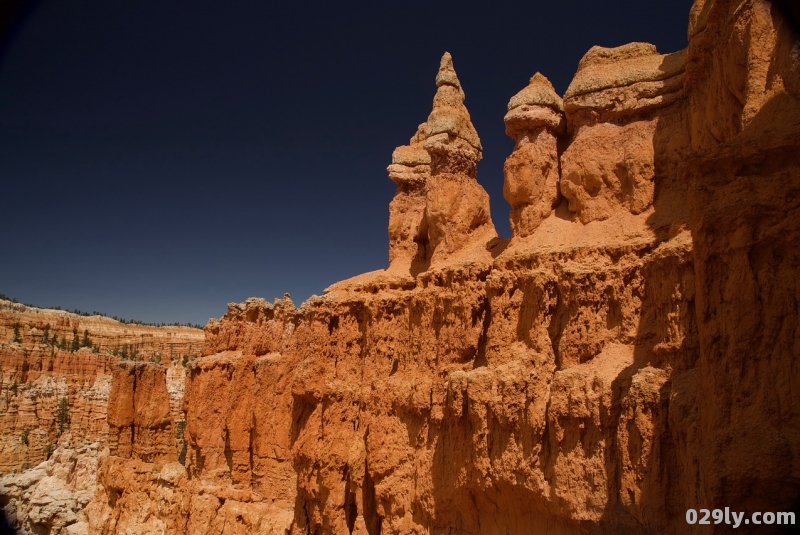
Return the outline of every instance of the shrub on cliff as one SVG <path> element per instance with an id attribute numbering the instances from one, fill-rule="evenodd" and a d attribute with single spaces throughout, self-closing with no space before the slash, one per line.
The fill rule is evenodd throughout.
<path id="1" fill-rule="evenodd" d="M 78 350 L 81 347 L 78 335 L 77 328 L 73 326 L 73 339 L 70 350 L 73 352 Z"/>
<path id="2" fill-rule="evenodd" d="M 21 343 L 20 331 L 20 326 L 19 322 L 14 323 L 13 332 L 13 342 L 17 343 Z"/>
<path id="3" fill-rule="evenodd" d="M 80 347 L 86 347 L 90 348 L 92 347 L 92 343 L 89 337 L 88 329 L 85 329 L 83 334 L 83 338 L 81 341 Z"/>
<path id="4" fill-rule="evenodd" d="M 70 419 L 68 399 L 65 397 L 60 400 L 56 416 L 56 421 L 58 428 L 58 435 L 61 436 L 65 430 L 69 428 L 70 424 Z"/>
<path id="5" fill-rule="evenodd" d="M 26 428 L 22 431 L 20 438 L 22 444 L 26 446 L 30 445 L 29 444 L 29 435 L 30 429 Z"/>

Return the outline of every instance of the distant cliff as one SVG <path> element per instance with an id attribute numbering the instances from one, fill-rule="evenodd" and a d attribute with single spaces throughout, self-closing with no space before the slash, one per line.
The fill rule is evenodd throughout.
<path id="1" fill-rule="evenodd" d="M 156 327 L 126 324 L 101 316 L 81 316 L 70 312 L 32 307 L 0 299 L 0 438 L 0 472 L 34 466 L 47 458 L 54 449 L 60 435 L 69 430 L 73 440 L 85 444 L 98 442 L 107 447 L 109 428 L 107 420 L 108 403 L 112 382 L 112 367 L 126 359 L 164 363 L 171 382 L 176 383 L 172 414 L 176 421 L 184 420 L 181 412 L 184 364 L 201 353 L 205 337 L 201 330 L 184 327 Z"/>

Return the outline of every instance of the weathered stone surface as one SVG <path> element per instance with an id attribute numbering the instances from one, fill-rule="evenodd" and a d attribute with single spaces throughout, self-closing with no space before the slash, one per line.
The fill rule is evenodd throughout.
<path id="1" fill-rule="evenodd" d="M 621 210 L 627 210 L 634 214 L 642 213 L 654 206 L 657 183 L 665 184 L 676 179 L 678 165 L 689 147 L 689 120 L 686 108 L 685 75 L 686 51 L 665 55 L 658 54 L 654 46 L 646 43 L 633 43 L 615 48 L 593 47 L 580 62 L 578 71 L 565 96 L 564 103 L 571 140 L 561 156 L 561 192 L 568 201 L 569 208 L 584 223 L 608 218 Z M 675 191 L 679 186 L 666 186 L 665 191 Z"/>
<path id="2" fill-rule="evenodd" d="M 190 363 L 185 388 L 187 464 L 148 462 L 143 448 L 100 460 L 97 492 L 86 509 L 88 533 L 341 534 L 483 534 L 686 533 L 686 509 L 727 506 L 736 511 L 792 511 L 800 499 L 800 387 L 798 333 L 800 210 L 800 70 L 795 38 L 768 2 L 714 0 L 692 10 L 697 15 L 684 69 L 667 67 L 651 45 L 592 50 L 582 65 L 584 79 L 564 102 L 566 128 L 541 76 L 514 103 L 510 133 L 516 142 L 507 195 L 521 206 L 544 200 L 550 211 L 520 222 L 511 241 L 492 240 L 493 232 L 462 229 L 483 202 L 469 197 L 477 147 L 453 132 L 430 133 L 424 124 L 405 149 L 397 151 L 392 165 L 430 168 L 423 180 L 397 178 L 399 195 L 415 190 L 418 212 L 399 202 L 391 208 L 417 219 L 395 235 L 433 246 L 413 271 L 403 248 L 388 269 L 339 282 L 297 309 L 287 295 L 271 304 L 259 298 L 231 305 L 223 318 L 208 322 L 203 356 Z M 148 369 L 115 373 L 109 426 L 157 429 L 172 415 L 168 375 Z M 456 108 L 462 91 L 448 56 L 442 62 L 436 106 Z M 682 79 L 669 99 L 643 104 L 642 90 L 671 78 Z M 555 175 L 566 198 L 552 201 L 553 175 L 542 168 L 548 163 L 562 169 Z M 709 524 L 705 533 L 728 533 L 730 526 Z M 761 525 L 758 533 L 779 533 L 787 526 Z M 623 100 L 605 109 L 602 103 L 613 92 Z"/>
<path id="3" fill-rule="evenodd" d="M 532 234 L 542 221 L 551 214 L 559 199 L 558 183 L 559 179 L 558 136 L 564 132 L 565 124 L 562 101 L 548 80 L 537 72 L 531 79 L 529 85 L 512 98 L 507 106 L 509 110 L 504 119 L 507 134 L 516 141 L 514 151 L 506 160 L 504 167 L 504 197 L 511 206 L 510 221 L 514 237 L 524 237 Z"/>
<path id="4" fill-rule="evenodd" d="M 59 444 L 48 460 L 29 470 L 0 477 L 0 494 L 3 498 L 4 510 L 12 526 L 21 535 L 46 533 L 52 535 L 88 535 L 88 520 L 85 509 L 96 492 L 96 476 L 99 461 L 103 455 L 98 443 L 75 447 L 69 433 L 61 437 Z"/>
<path id="5" fill-rule="evenodd" d="M 488 194 L 476 181 L 476 164 L 481 158 L 481 144 L 464 103 L 465 96 L 455 72 L 450 54 L 444 53 L 436 79 L 437 91 L 433 103 L 433 109 L 426 122 L 422 124 L 408 146 L 402 146 L 395 149 L 388 171 L 390 178 L 399 185 L 390 207 L 389 229 L 390 245 L 390 262 L 393 273 L 409 273 L 413 275 L 425 270 L 433 263 L 440 263 L 472 244 L 486 243 L 496 237 L 490 213 Z"/>
<path id="6" fill-rule="evenodd" d="M 172 419 L 170 397 L 167 389 L 166 370 L 163 366 L 148 363 L 123 361 L 114 365 L 112 385 L 108 403 L 109 446 L 112 455 L 123 457 L 133 457 L 148 462 L 163 463 L 177 461 L 177 447 L 174 434 L 174 424 Z"/>

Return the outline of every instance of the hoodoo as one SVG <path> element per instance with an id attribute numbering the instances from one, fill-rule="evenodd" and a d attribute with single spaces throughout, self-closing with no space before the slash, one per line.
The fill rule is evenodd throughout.
<path id="1" fill-rule="evenodd" d="M 437 91 L 434 98 L 432 110 L 426 122 L 420 125 L 409 145 L 396 148 L 388 169 L 390 178 L 398 184 L 398 189 L 390 205 L 390 261 L 394 267 L 408 265 L 414 274 L 423 271 L 432 263 L 440 262 L 468 246 L 487 242 L 497 236 L 491 219 L 488 195 L 476 180 L 476 164 L 482 158 L 481 144 L 464 103 L 465 95 L 454 69 L 451 55 L 446 52 L 442 57 L 436 79 Z"/>
<path id="2" fill-rule="evenodd" d="M 508 104 L 508 112 L 504 118 L 507 135 L 515 140 L 515 149 L 505 162 L 504 171 L 505 179 L 503 193 L 512 208 L 510 216 L 513 237 L 524 237 L 530 235 L 555 208 L 559 199 L 558 189 L 559 185 L 558 137 L 564 133 L 566 124 L 564 117 L 562 101 L 547 78 L 538 72 L 531 78 L 528 86 L 511 98 Z"/>

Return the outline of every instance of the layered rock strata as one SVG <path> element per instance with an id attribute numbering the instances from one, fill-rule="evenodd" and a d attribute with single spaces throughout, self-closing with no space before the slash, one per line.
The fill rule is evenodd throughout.
<path id="1" fill-rule="evenodd" d="M 399 186 L 390 206 L 389 227 L 390 249 L 390 263 L 396 272 L 406 270 L 414 275 L 426 269 L 433 263 L 439 263 L 459 252 L 496 237 L 494 226 L 491 220 L 488 195 L 476 180 L 477 163 L 482 157 L 482 146 L 464 103 L 465 95 L 453 66 L 452 58 L 449 53 L 444 53 L 436 79 L 437 91 L 434 98 L 432 110 L 426 122 L 419 126 L 409 145 L 395 148 L 388 171 L 389 177 Z"/>
<path id="2" fill-rule="evenodd" d="M 161 327 L 120 322 L 105 316 L 84 316 L 65 311 L 32 307 L 0 299 L 0 348 L 13 349 L 21 346 L 23 348 L 52 347 L 43 343 L 44 330 L 47 326 L 49 340 L 56 336 L 59 341 L 66 340 L 68 345 L 72 342 L 76 331 L 80 341 L 87 330 L 93 347 L 101 354 L 121 354 L 123 350 L 130 356 L 135 350 L 138 357 L 144 360 L 157 359 L 163 363 L 180 361 L 185 355 L 191 358 L 201 353 L 204 338 L 201 329 L 179 326 L 167 326 Z M 19 346 L 14 346 L 14 327 L 19 324 Z"/>
<path id="3" fill-rule="evenodd" d="M 76 447 L 97 442 L 105 448 L 109 439 L 108 405 L 112 387 L 113 367 L 123 359 L 110 353 L 123 351 L 128 358 L 165 362 L 167 369 L 171 421 L 180 423 L 184 420 L 182 409 L 185 369 L 182 364 L 185 359 L 198 356 L 203 346 L 203 331 L 182 327 L 155 327 L 123 324 L 101 316 L 87 317 L 62 311 L 41 309 L 0 300 L 0 473 L 32 467 L 47 459 L 55 447 L 60 434 L 68 429 Z M 85 332 L 93 347 L 69 351 L 55 346 L 51 339 L 67 340 L 69 347 L 77 331 L 81 343 Z M 179 453 L 183 443 L 181 437 L 176 447 Z"/>
<path id="4" fill-rule="evenodd" d="M 730 525 L 687 526 L 686 509 L 721 508 L 747 512 L 795 510 L 800 498 L 800 385 L 797 319 L 800 219 L 800 67 L 795 36 L 769 1 L 704 1 L 692 8 L 689 48 L 683 52 L 661 56 L 651 45 L 636 43 L 613 49 L 594 48 L 585 56 L 562 102 L 540 75 L 510 102 L 506 125 L 517 144 L 505 171 L 515 236 L 507 243 L 496 240 L 489 220 L 470 230 L 483 204 L 469 193 L 480 148 L 465 121 L 461 92 L 448 55 L 442 60 L 434 111 L 407 148 L 397 151 L 389 174 L 399 187 L 390 209 L 390 269 L 340 282 L 298 308 L 286 297 L 272 303 L 252 298 L 206 326 L 204 356 L 189 363 L 184 399 L 187 453 L 185 465 L 156 461 L 132 449 L 100 461 L 97 493 L 89 506 L 89 533 L 461 534 L 728 533 Z M 125 425 L 135 425 L 138 390 L 157 392 L 161 408 L 143 404 L 147 422 L 166 422 L 169 388 L 153 381 L 119 380 L 134 408 Z M 758 533 L 781 533 L 787 526 L 761 525 Z M 458 204 L 442 191 L 461 191 Z"/>

